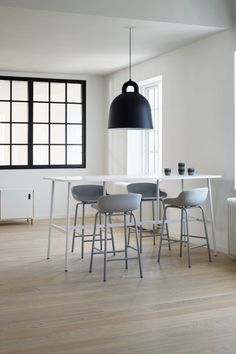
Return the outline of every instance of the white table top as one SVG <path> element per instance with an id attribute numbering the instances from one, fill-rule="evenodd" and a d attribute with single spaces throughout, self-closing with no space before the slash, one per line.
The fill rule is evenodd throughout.
<path id="1" fill-rule="evenodd" d="M 185 180 L 208 179 L 215 179 L 223 177 L 219 175 L 211 175 L 195 174 L 193 175 L 172 175 L 168 176 L 164 175 L 111 175 L 94 175 L 90 176 L 86 175 L 72 176 L 60 176 L 44 177 L 44 179 L 54 181 L 62 182 L 66 183 L 77 182 L 114 182 L 137 181 L 151 181 L 156 182 L 157 180 L 161 181 L 176 180 Z"/>

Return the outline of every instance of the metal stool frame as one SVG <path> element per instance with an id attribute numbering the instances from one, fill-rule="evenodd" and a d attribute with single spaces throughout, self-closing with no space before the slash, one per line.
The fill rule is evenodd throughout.
<path id="1" fill-rule="evenodd" d="M 75 238 L 81 238 L 81 258 L 84 258 L 84 243 L 87 242 L 91 242 L 94 240 L 90 238 L 88 238 L 93 236 L 93 232 L 92 234 L 85 234 L 85 209 L 86 205 L 91 205 L 97 202 L 97 197 L 104 195 L 103 194 L 103 186 L 95 185 L 78 185 L 80 186 L 76 186 L 72 187 L 72 194 L 75 199 L 81 199 L 76 205 L 74 219 L 74 225 L 76 228 L 77 224 L 78 214 L 78 210 L 79 206 L 82 206 L 82 220 L 81 224 L 82 228 L 81 233 L 77 232 L 75 229 L 73 230 L 72 243 L 71 252 L 74 252 Z M 93 188 L 97 189 L 95 195 L 90 195 L 89 197 L 87 196 L 88 201 L 87 199 L 86 201 L 86 197 L 83 193 L 87 191 Z M 100 229 L 100 233 L 95 235 L 101 237 L 95 241 L 100 241 L 100 247 L 102 250 L 102 232 Z M 115 255 L 115 249 L 114 244 L 113 233 L 112 228 L 110 231 L 111 235 L 111 239 L 113 247 L 113 252 Z M 79 192 L 77 195 L 73 192 L 76 188 L 82 191 L 81 196 L 80 196 Z M 101 216 L 100 218 L 100 224 L 102 223 Z M 111 224 L 111 219 L 110 222 Z"/>
<path id="2" fill-rule="evenodd" d="M 185 243 L 187 247 L 188 263 L 188 267 L 191 268 L 191 249 L 204 247 L 207 246 L 209 262 L 212 262 L 208 235 L 206 223 L 204 210 L 201 205 L 192 205 L 186 206 L 188 205 L 183 206 L 179 205 L 164 205 L 164 211 L 162 224 L 161 229 L 161 234 L 158 254 L 157 261 L 160 262 L 161 252 L 163 239 L 170 246 L 171 243 L 180 243 L 180 257 L 182 257 L 182 247 Z M 164 238 L 164 226 L 167 222 L 167 210 L 170 208 L 175 208 L 181 210 L 181 215 L 180 236 L 180 240 L 167 238 Z M 201 210 L 205 236 L 190 235 L 189 231 L 188 210 L 193 208 L 197 208 Z M 190 238 L 205 239 L 206 243 L 199 245 L 190 247 Z M 184 234 L 184 222 L 185 220 L 186 232 Z"/>
<path id="3" fill-rule="evenodd" d="M 107 266 L 107 262 L 114 261 L 125 261 L 125 269 L 128 269 L 128 260 L 133 259 L 137 259 L 139 264 L 139 270 L 141 279 L 143 276 L 142 270 L 140 253 L 138 235 L 138 231 L 137 224 L 135 216 L 132 211 L 127 211 L 121 212 L 119 209 L 119 212 L 114 212 L 99 211 L 99 209 L 95 215 L 93 238 L 91 252 L 91 256 L 90 263 L 89 272 L 92 272 L 93 263 L 93 259 L 94 255 L 103 254 L 104 258 L 103 277 L 104 283 L 106 280 Z M 112 215 L 124 215 L 124 221 L 123 225 L 124 231 L 124 242 L 125 246 L 124 249 L 115 250 L 115 253 L 125 253 L 124 257 L 118 258 L 107 258 L 107 254 L 112 253 L 114 254 L 113 251 L 107 251 L 107 243 L 108 237 L 107 239 L 108 229 L 108 219 L 111 220 Z M 98 217 L 101 218 L 101 215 L 104 215 L 105 221 L 105 225 L 104 238 L 101 240 L 105 243 L 103 249 L 98 249 L 95 245 L 96 238 L 97 221 Z M 127 226 L 128 228 L 127 221 L 127 217 L 130 217 L 134 224 L 136 239 L 136 248 L 129 245 L 128 243 Z M 137 252 L 137 257 L 128 257 L 128 249 L 131 249 Z M 113 224 L 110 224 L 111 229 Z M 101 223 L 100 225 L 100 231 L 101 229 Z"/>
<path id="4" fill-rule="evenodd" d="M 147 182 L 139 182 L 137 183 L 132 183 L 128 185 L 127 186 L 128 193 L 139 193 L 143 196 L 142 197 L 139 210 L 139 219 L 141 223 L 142 223 L 143 219 L 142 215 L 143 213 L 142 206 L 144 202 L 152 202 L 152 220 L 155 221 L 155 202 L 157 202 L 157 185 L 153 183 Z M 152 234 L 150 235 L 143 235 L 143 229 L 142 224 L 141 224 L 139 228 L 140 238 L 140 251 L 142 254 L 142 239 L 148 237 L 153 237 L 153 245 L 157 244 L 156 243 L 156 236 L 159 236 L 156 231 L 155 225 L 153 222 L 153 227 Z M 165 192 L 161 191 L 159 193 L 159 201 L 163 202 L 163 200 L 167 195 Z M 169 234 L 168 228 L 168 225 L 166 223 L 166 226 L 167 238 Z M 129 232 L 129 239 L 130 237 L 130 230 Z"/>

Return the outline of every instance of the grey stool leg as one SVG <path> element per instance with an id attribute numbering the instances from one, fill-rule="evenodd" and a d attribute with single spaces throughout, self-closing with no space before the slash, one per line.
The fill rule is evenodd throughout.
<path id="1" fill-rule="evenodd" d="M 186 227 L 186 231 L 187 243 L 188 259 L 188 267 L 191 268 L 191 262 L 190 249 L 189 234 L 188 218 L 188 216 L 186 208 L 183 208 L 184 214 L 185 212 Z"/>
<path id="2" fill-rule="evenodd" d="M 130 231 L 131 227 L 130 225 L 128 228 L 128 246 L 130 243 L 130 239 L 131 229 Z M 131 224 L 132 219 L 132 215 L 130 213 L 130 217 L 129 221 Z"/>
<path id="3" fill-rule="evenodd" d="M 125 247 L 125 269 L 128 269 L 128 247 L 127 232 L 127 223 L 126 219 L 127 215 L 128 214 L 124 213 L 124 231 Z"/>
<path id="4" fill-rule="evenodd" d="M 130 213 L 132 219 L 133 216 L 135 230 L 136 244 L 138 255 L 139 267 L 140 273 L 140 277 L 143 278 L 142 268 L 141 261 L 140 250 L 139 246 L 138 233 L 137 224 L 135 216 L 132 212 L 131 215 Z"/>
<path id="5" fill-rule="evenodd" d="M 102 225 L 101 227 L 102 221 L 102 217 L 100 212 L 99 214 L 99 220 L 100 226 L 99 230 L 100 238 L 100 250 L 104 249 L 103 248 L 102 239 Z"/>
<path id="6" fill-rule="evenodd" d="M 182 257 L 182 248 L 183 244 L 182 240 L 183 242 L 183 238 L 184 226 L 183 228 L 184 224 L 183 226 L 184 222 L 183 218 L 184 214 L 183 216 L 183 210 L 181 207 L 181 219 L 180 234 L 180 242 L 181 240 L 180 245 L 180 257 Z"/>
<path id="7" fill-rule="evenodd" d="M 164 211 L 162 223 L 161 230 L 160 241 L 158 255 L 157 261 L 160 262 L 161 251 L 163 238 L 164 228 L 164 226 L 166 218 L 166 213 L 167 207 L 164 207 Z"/>
<path id="8" fill-rule="evenodd" d="M 78 209 L 79 203 L 77 203 L 76 206 L 75 211 L 74 222 L 74 226 L 78 225 L 77 224 L 77 219 Z M 75 232 L 76 232 L 74 228 L 73 232 L 72 247 L 71 252 L 74 252 L 74 245 L 75 239 L 76 235 L 75 237 Z"/>
<path id="9" fill-rule="evenodd" d="M 105 283 L 106 280 L 106 273 L 107 257 L 107 214 L 105 214 L 105 229 L 104 244 L 104 275 L 103 279 Z"/>
<path id="10" fill-rule="evenodd" d="M 140 224 L 141 222 L 140 229 L 140 253 L 142 253 L 142 202 L 141 200 L 140 207 Z"/>
<path id="11" fill-rule="evenodd" d="M 209 242 L 207 229 L 204 210 L 200 205 L 199 208 L 201 210 L 202 214 L 204 228 L 207 245 L 208 251 L 209 262 L 212 262 L 210 247 Z"/>
<path id="12" fill-rule="evenodd" d="M 170 252 L 171 250 L 171 246 L 169 233 L 169 229 L 167 221 L 167 217 L 165 220 L 166 233 L 168 242 L 168 247 Z M 163 200 L 161 200 L 161 204 L 163 209 L 163 218 L 164 216 L 164 205 Z"/>
<path id="13" fill-rule="evenodd" d="M 168 226 L 167 219 L 165 221 L 167 222 L 165 223 L 166 229 L 166 233 L 168 241 L 168 246 L 170 252 L 171 250 L 171 245 L 170 241 L 169 230 Z"/>
<path id="14" fill-rule="evenodd" d="M 91 251 L 90 265 L 89 272 L 92 272 L 93 261 L 94 251 L 95 240 L 96 234 L 97 222 L 98 214 L 99 214 L 98 211 L 95 215 L 94 227 L 93 236 Z M 100 218 L 100 215 L 99 216 Z"/>
<path id="15" fill-rule="evenodd" d="M 115 257 L 115 246 L 114 242 L 113 229 L 114 228 L 110 227 L 110 231 L 112 244 L 113 254 Z M 109 215 L 109 223 L 112 224 L 111 213 Z"/>
<path id="16" fill-rule="evenodd" d="M 82 229 L 81 238 L 82 236 L 81 241 L 81 258 L 84 258 L 84 236 L 85 232 L 84 228 L 85 222 L 85 203 L 82 203 Z"/>
<path id="17" fill-rule="evenodd" d="M 155 209 L 154 204 L 154 200 L 152 200 L 152 217 L 154 222 L 155 218 L 155 211 L 154 207 Z M 153 245 L 157 244 L 156 243 L 156 240 L 155 227 L 153 223 Z"/>
<path id="18" fill-rule="evenodd" d="M 170 241 L 169 230 L 166 216 L 165 218 L 165 222 L 166 232 L 168 243 L 169 252 L 170 250 L 171 252 L 171 245 Z"/>

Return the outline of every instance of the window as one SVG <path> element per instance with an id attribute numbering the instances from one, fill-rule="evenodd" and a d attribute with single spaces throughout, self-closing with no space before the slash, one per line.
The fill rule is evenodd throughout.
<path id="1" fill-rule="evenodd" d="M 140 83 L 140 91 L 143 95 L 149 102 L 151 108 L 154 130 L 145 131 L 143 134 L 143 169 L 145 174 L 160 174 L 162 169 L 161 135 L 162 125 L 161 126 L 162 120 L 162 77 L 157 77 Z"/>
<path id="2" fill-rule="evenodd" d="M 62 168 L 85 167 L 85 117 L 86 81 L 46 79 L 0 77 L 0 168 Z"/>
<path id="3" fill-rule="evenodd" d="M 146 97 L 150 104 L 151 108 L 154 129 L 149 131 L 137 130 L 129 130 L 127 133 L 127 173 L 131 175 L 146 174 L 161 174 L 162 166 L 162 149 L 161 151 L 162 143 L 162 77 L 156 77 L 151 79 L 139 82 L 140 93 Z"/>

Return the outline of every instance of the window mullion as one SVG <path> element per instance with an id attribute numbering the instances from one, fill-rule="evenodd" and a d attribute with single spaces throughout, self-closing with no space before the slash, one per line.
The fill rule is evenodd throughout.
<path id="1" fill-rule="evenodd" d="M 12 164 L 12 80 L 10 80 L 10 167 Z"/>
<path id="2" fill-rule="evenodd" d="M 28 165 L 31 166 L 33 165 L 33 82 L 34 81 L 30 80 L 28 82 Z"/>

